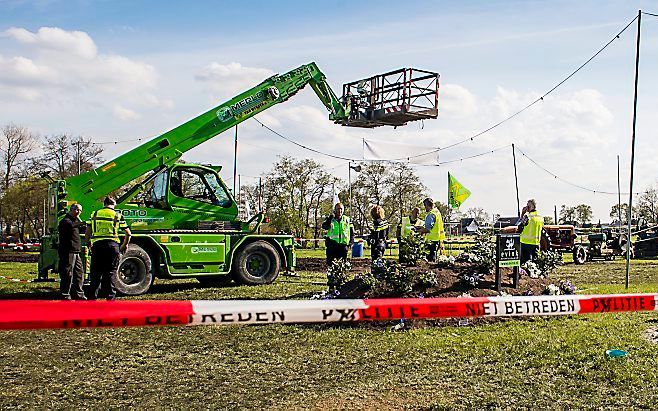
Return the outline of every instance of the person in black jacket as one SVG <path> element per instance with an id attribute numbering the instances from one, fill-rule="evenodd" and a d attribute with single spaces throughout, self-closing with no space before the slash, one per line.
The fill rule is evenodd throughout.
<path id="1" fill-rule="evenodd" d="M 84 224 L 79 217 L 82 211 L 81 205 L 77 204 L 70 205 L 69 211 L 60 222 L 58 227 L 59 239 L 58 255 L 59 259 L 60 289 L 61 298 L 67 300 L 85 300 L 83 289 L 84 274 L 82 262 L 80 254 L 81 248 L 80 228 L 84 226 Z"/>
<path id="2" fill-rule="evenodd" d="M 373 225 L 369 237 L 368 242 L 371 247 L 371 257 L 373 261 L 380 258 L 383 258 L 387 246 L 387 242 L 389 234 L 389 223 L 384 218 L 384 209 L 380 206 L 374 206 L 371 210 L 371 216 L 373 219 Z"/>

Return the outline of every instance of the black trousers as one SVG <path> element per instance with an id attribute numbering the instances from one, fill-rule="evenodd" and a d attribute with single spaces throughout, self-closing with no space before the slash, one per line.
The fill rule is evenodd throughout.
<path id="1" fill-rule="evenodd" d="M 327 266 L 330 267 L 335 259 L 347 259 L 348 250 L 349 246 L 348 245 L 340 244 L 327 240 L 326 243 L 326 256 Z"/>
<path id="2" fill-rule="evenodd" d="M 84 298 L 83 286 L 84 276 L 82 261 L 81 257 L 79 253 L 67 253 L 59 255 L 59 267 L 58 271 L 60 276 L 60 293 L 63 298 L 80 299 Z"/>
<path id="3" fill-rule="evenodd" d="M 429 244 L 428 248 L 429 252 L 428 261 L 431 262 L 436 262 L 437 258 L 437 254 L 440 247 L 440 242 L 438 241 L 431 241 L 433 242 L 429 242 Z"/>
<path id="4" fill-rule="evenodd" d="M 91 279 L 91 298 L 100 298 L 114 299 L 116 296 L 116 290 L 115 285 L 118 267 L 120 260 L 120 253 L 119 244 L 111 240 L 102 240 L 94 243 L 92 247 L 90 275 Z"/>
<path id="5" fill-rule="evenodd" d="M 532 261 L 536 259 L 538 254 L 539 249 L 539 245 L 533 245 L 521 243 L 521 248 L 520 263 L 523 264 L 528 261 Z"/>
<path id="6" fill-rule="evenodd" d="M 382 239 L 377 239 L 379 240 L 375 240 L 374 244 L 371 245 L 371 258 L 373 261 L 380 258 L 383 258 L 384 256 L 385 251 L 387 247 L 386 241 Z"/>

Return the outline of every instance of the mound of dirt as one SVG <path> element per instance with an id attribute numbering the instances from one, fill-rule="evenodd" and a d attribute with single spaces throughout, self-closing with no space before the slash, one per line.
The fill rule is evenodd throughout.
<path id="1" fill-rule="evenodd" d="M 458 297 L 467 295 L 473 297 L 496 296 L 500 294 L 496 291 L 495 273 L 485 275 L 475 287 L 462 279 L 464 274 L 473 272 L 471 265 L 467 263 L 458 263 L 450 268 L 442 267 L 436 264 L 423 261 L 416 266 L 407 268 L 410 272 L 421 273 L 432 272 L 435 276 L 436 282 L 435 286 L 423 289 L 416 289 L 412 292 L 404 295 L 377 295 L 369 290 L 369 287 L 363 285 L 360 279 L 352 280 L 339 289 L 341 298 L 410 297 L 408 298 L 418 297 L 437 298 Z M 520 276 L 518 288 L 513 288 L 513 269 L 501 269 L 501 291 L 510 295 L 540 295 L 551 282 L 547 279 L 533 279 L 524 274 Z M 370 270 L 369 260 L 351 269 L 354 274 L 362 273 Z"/>
<path id="2" fill-rule="evenodd" d="M 484 275 L 483 279 L 474 287 L 462 279 L 463 274 L 472 272 L 473 271 L 470 265 L 465 263 L 457 263 L 454 268 L 441 268 L 434 264 L 425 262 L 421 262 L 417 267 L 409 267 L 413 271 L 431 271 L 435 273 L 438 281 L 437 286 L 426 290 L 422 293 L 427 297 L 458 297 L 466 293 L 473 297 L 494 296 L 499 294 L 495 289 L 495 273 Z M 534 279 L 526 275 L 520 275 L 518 288 L 513 288 L 513 271 L 511 268 L 501 269 L 501 291 L 511 295 L 523 295 L 527 294 L 538 295 L 542 293 L 551 281 L 542 278 Z"/>

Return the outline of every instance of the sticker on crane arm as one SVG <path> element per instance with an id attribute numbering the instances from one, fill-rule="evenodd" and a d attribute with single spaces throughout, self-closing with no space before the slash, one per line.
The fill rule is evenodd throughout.
<path id="1" fill-rule="evenodd" d="M 106 171 L 116 166 L 116 163 L 114 162 L 112 162 L 102 167 L 101 166 L 101 170 L 105 172 Z"/>
<path id="2" fill-rule="evenodd" d="M 386 321 L 390 320 L 485 317 L 548 316 L 595 313 L 650 311 L 657 310 L 658 294 L 630 294 L 626 295 L 579 295 L 456 298 L 336 300 L 176 301 L 55 301 L 33 300 L 0 300 L 0 329 L 21 329 L 189 325 L 266 324 L 353 322 L 360 321 Z"/>
<path id="3" fill-rule="evenodd" d="M 264 89 L 258 91 L 252 95 L 246 97 L 233 104 L 219 108 L 216 113 L 217 118 L 222 122 L 226 122 L 232 118 L 237 118 L 252 112 L 258 108 L 262 107 L 266 102 L 267 97 L 273 93 L 268 89 Z"/>

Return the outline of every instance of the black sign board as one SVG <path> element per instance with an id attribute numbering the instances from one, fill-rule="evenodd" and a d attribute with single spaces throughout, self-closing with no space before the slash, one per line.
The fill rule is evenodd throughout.
<path id="1" fill-rule="evenodd" d="M 501 288 L 501 277 L 500 268 L 514 268 L 513 287 L 518 288 L 520 260 L 520 236 L 517 234 L 498 234 L 496 237 L 496 288 L 499 292 Z"/>

